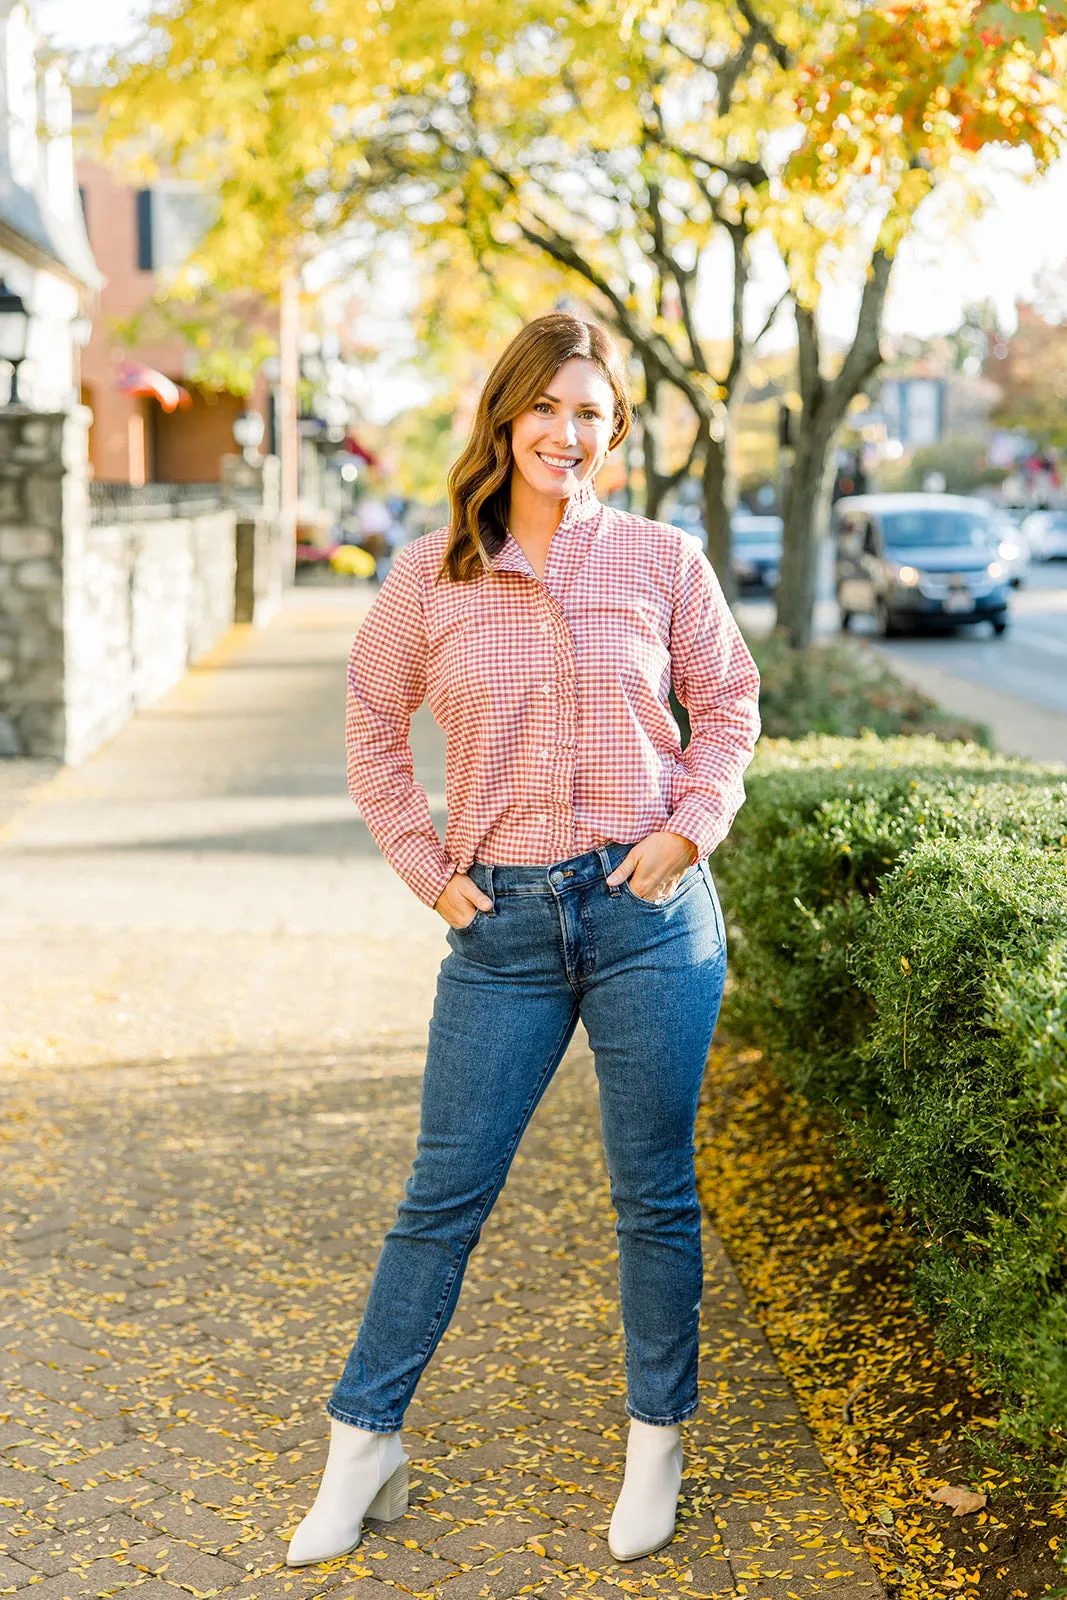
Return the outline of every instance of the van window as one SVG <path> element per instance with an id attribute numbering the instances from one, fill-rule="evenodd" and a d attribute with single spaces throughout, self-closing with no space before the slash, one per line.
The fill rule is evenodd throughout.
<path id="1" fill-rule="evenodd" d="M 869 525 L 867 516 L 853 511 L 838 514 L 837 538 L 839 554 L 847 558 L 857 559 L 861 552 L 864 535 Z"/>
<path id="2" fill-rule="evenodd" d="M 884 538 L 888 549 L 904 551 L 922 548 L 944 548 L 988 545 L 994 536 L 988 517 L 961 509 L 930 507 L 884 513 L 881 518 Z"/>

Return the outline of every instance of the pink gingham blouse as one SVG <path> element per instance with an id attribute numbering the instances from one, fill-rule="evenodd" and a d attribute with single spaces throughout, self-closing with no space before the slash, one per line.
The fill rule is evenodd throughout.
<path id="1" fill-rule="evenodd" d="M 742 775 L 758 738 L 758 674 L 709 563 L 695 542 L 678 529 L 602 505 L 590 488 L 573 497 L 552 540 L 542 582 L 510 534 L 485 573 L 466 585 L 436 580 L 449 530 L 431 532 L 401 549 L 356 636 L 349 659 L 346 728 L 349 790 L 382 853 L 413 891 L 432 907 L 455 870 L 466 871 L 475 859 L 496 864 L 554 863 L 612 841 L 631 843 L 664 828 L 685 836 L 704 857 L 720 844 L 744 798 Z M 446 780 L 447 827 L 443 846 L 433 826 L 426 792 L 414 779 L 408 723 L 424 698 L 447 737 Z M 684 752 L 668 701 L 670 683 L 691 717 L 691 739 Z"/>

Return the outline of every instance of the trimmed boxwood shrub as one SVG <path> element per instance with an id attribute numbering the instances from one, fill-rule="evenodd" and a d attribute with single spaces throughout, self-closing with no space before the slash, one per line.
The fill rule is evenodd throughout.
<path id="1" fill-rule="evenodd" d="M 1064 854 L 994 839 L 923 843 L 887 878 L 865 928 L 859 959 L 873 1012 L 871 1032 L 861 1044 L 867 1081 L 877 1088 L 879 1119 L 856 1127 L 855 1142 L 869 1171 L 916 1226 L 925 1248 L 916 1257 L 917 1300 L 940 1324 L 947 1344 L 978 1354 L 986 1373 L 1014 1400 L 1013 1431 L 1038 1445 L 1067 1439 L 1067 874 Z"/>
<path id="2" fill-rule="evenodd" d="M 969 1350 L 1010 1401 L 1004 1419 L 1018 1437 L 1062 1450 L 1067 1430 L 1067 786 L 1062 769 L 1006 759 L 969 745 L 940 746 L 932 739 L 814 739 L 762 748 L 749 778 L 749 798 L 715 864 L 732 933 L 730 1021 L 754 1037 L 793 1091 L 838 1110 L 845 1142 L 913 1226 L 924 1248 L 916 1253 L 916 1293 L 949 1346 Z"/>
<path id="3" fill-rule="evenodd" d="M 852 640 L 841 637 L 813 643 L 804 650 L 792 649 L 783 633 L 777 632 L 747 639 L 761 675 L 760 710 L 765 735 L 774 738 L 798 738 L 810 732 L 853 737 L 866 730 L 878 735 L 930 735 L 945 741 L 960 740 L 989 744 L 988 730 L 983 726 L 945 711 L 919 689 L 899 677 L 887 661 Z"/>
<path id="4" fill-rule="evenodd" d="M 882 879 L 923 840 L 1004 836 L 1046 848 L 1067 845 L 1067 791 L 1061 769 L 1001 757 L 974 745 L 942 744 L 933 738 L 865 738 L 853 740 L 816 737 L 797 742 L 764 741 L 746 780 L 748 799 L 715 859 L 716 874 L 734 931 L 731 947 L 732 985 L 725 1016 L 735 1030 L 757 1036 L 806 1098 L 871 1110 L 873 1092 L 857 1047 L 871 1025 L 873 1003 L 856 968 L 856 952 Z"/>

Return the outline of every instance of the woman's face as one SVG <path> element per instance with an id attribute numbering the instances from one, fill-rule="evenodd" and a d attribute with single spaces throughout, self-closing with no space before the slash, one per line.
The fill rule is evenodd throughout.
<path id="1" fill-rule="evenodd" d="M 569 497 L 595 476 L 607 455 L 613 430 L 614 398 L 610 384 L 595 364 L 577 356 L 560 365 L 544 392 L 512 422 L 512 451 L 515 468 L 535 493 L 558 500 Z"/>

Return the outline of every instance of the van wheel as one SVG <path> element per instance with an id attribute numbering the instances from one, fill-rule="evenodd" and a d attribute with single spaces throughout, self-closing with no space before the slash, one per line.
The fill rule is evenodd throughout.
<path id="1" fill-rule="evenodd" d="M 994 635 L 998 637 L 1003 636 L 1007 630 L 1009 625 L 1006 619 L 997 619 L 992 621 L 992 627 Z"/>
<path id="2" fill-rule="evenodd" d="M 893 622 L 885 601 L 880 598 L 876 601 L 875 616 L 877 633 L 881 638 L 888 639 L 899 637 L 901 630 Z"/>

